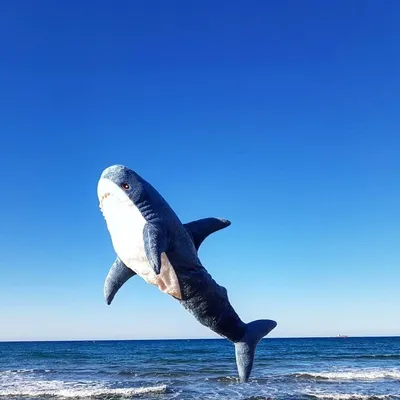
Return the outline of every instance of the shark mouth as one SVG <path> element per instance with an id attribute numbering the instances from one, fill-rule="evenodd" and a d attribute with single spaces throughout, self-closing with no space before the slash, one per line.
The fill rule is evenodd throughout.
<path id="1" fill-rule="evenodd" d="M 108 192 L 106 192 L 100 197 L 99 202 L 99 208 L 103 214 L 106 207 L 108 210 L 108 206 L 115 208 L 116 207 L 125 206 L 123 205 L 128 205 L 130 206 L 134 204 L 132 202 L 127 195 L 126 198 L 122 198 L 119 196 L 115 194 Z M 112 202 L 112 206 L 111 205 Z"/>
<path id="2" fill-rule="evenodd" d="M 99 181 L 97 190 L 99 203 L 99 209 L 105 218 L 107 213 L 107 215 L 114 215 L 117 211 L 117 213 L 121 213 L 127 210 L 126 206 L 133 206 L 132 200 L 129 197 L 121 188 L 113 182 L 104 178 Z"/>
<path id="3" fill-rule="evenodd" d="M 108 198 L 108 197 L 112 195 L 111 194 L 112 193 L 108 192 L 105 193 L 100 197 L 99 202 L 99 207 L 101 211 L 102 212 L 103 212 L 104 200 Z"/>

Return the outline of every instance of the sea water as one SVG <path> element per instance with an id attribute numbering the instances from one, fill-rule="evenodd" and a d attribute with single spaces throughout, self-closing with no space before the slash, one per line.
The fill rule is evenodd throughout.
<path id="1" fill-rule="evenodd" d="M 266 338 L 259 343 L 251 381 L 245 384 L 238 384 L 233 345 L 226 340 L 91 341 L 71 342 L 24 342 L 0 343 L 0 399 L 73 399 L 120 399 L 133 398 L 165 400 L 170 399 L 264 399 L 311 400 L 316 399 L 355 400 L 400 399 L 400 337 L 382 338 L 318 338 L 284 339 Z"/>

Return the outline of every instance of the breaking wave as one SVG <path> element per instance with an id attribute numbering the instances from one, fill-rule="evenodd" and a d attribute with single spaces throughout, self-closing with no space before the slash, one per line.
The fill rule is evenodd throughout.
<path id="1" fill-rule="evenodd" d="M 304 393 L 307 397 L 316 399 L 321 400 L 395 400 L 400 399 L 400 396 L 387 394 L 383 395 L 371 395 L 367 394 L 347 393 Z"/>
<path id="2" fill-rule="evenodd" d="M 328 380 L 368 380 L 366 381 L 387 379 L 396 380 L 400 380 L 400 370 L 396 369 L 384 369 L 368 370 L 359 369 L 357 370 L 347 370 L 331 372 L 310 372 L 298 373 L 294 375 L 296 378 L 303 379 Z"/>
<path id="3" fill-rule="evenodd" d="M 103 383 L 89 381 L 85 382 L 42 381 L 20 381 L 16 382 L 2 383 L 0 391 L 0 398 L 26 397 L 33 398 L 38 397 L 71 398 L 108 398 L 114 396 L 128 398 L 140 395 L 154 393 L 165 393 L 167 389 L 166 385 L 143 387 L 114 388 L 106 387 Z"/>

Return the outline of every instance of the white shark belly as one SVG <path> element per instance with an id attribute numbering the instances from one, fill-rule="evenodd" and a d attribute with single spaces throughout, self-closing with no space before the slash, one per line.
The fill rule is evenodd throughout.
<path id="1" fill-rule="evenodd" d="M 175 272 L 166 254 L 161 253 L 161 271 L 159 275 L 156 275 L 148 260 L 145 250 L 143 236 L 144 227 L 147 222 L 136 207 L 132 204 L 122 208 L 121 213 L 106 216 L 107 226 L 110 233 L 113 246 L 116 253 L 123 263 L 141 277 L 148 283 L 157 286 L 161 291 L 169 294 L 176 298 L 181 299 L 181 293 L 179 283 Z"/>

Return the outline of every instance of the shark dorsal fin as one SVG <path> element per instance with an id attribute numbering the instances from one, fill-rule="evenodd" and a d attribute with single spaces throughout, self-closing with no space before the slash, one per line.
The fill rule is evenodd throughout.
<path id="1" fill-rule="evenodd" d="M 197 251 L 206 237 L 213 233 L 229 226 L 231 222 L 225 219 L 213 218 L 204 218 L 184 224 L 185 227 L 191 235 L 195 246 Z"/>

